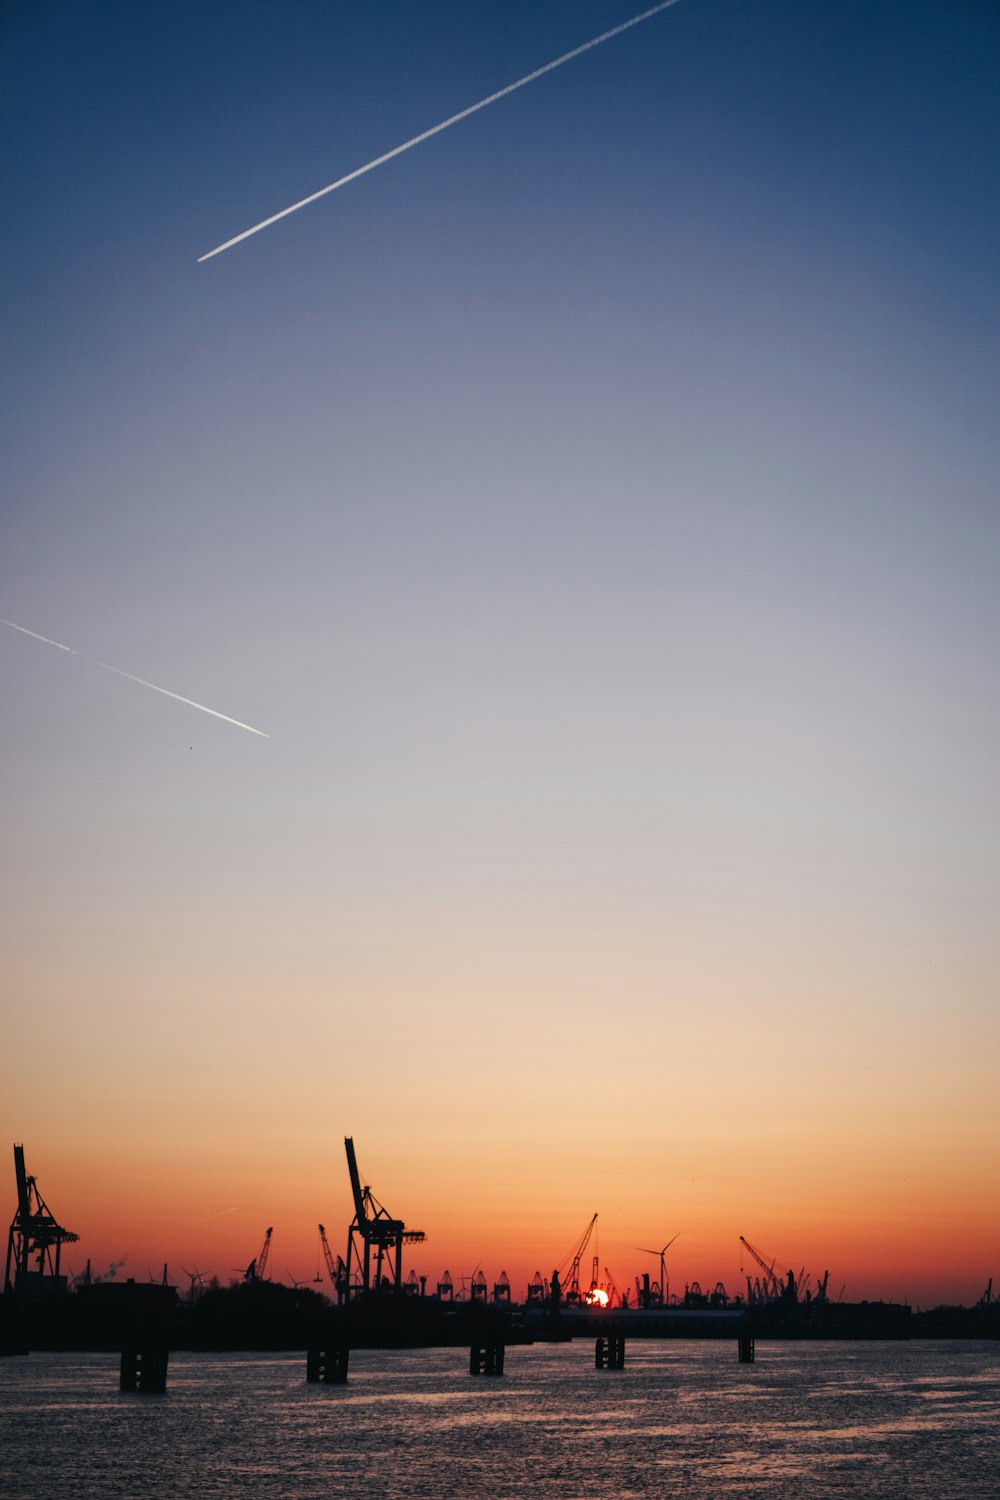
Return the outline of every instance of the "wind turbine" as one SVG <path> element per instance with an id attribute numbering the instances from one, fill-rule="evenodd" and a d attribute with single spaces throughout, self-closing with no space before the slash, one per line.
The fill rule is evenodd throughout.
<path id="1" fill-rule="evenodd" d="M 639 1252 L 658 1256 L 660 1263 L 660 1285 L 662 1305 L 666 1306 L 668 1297 L 666 1277 L 665 1258 L 666 1252 L 679 1235 L 679 1231 L 659 1250 L 647 1249 L 643 1247 L 636 1247 Z"/>
<path id="2" fill-rule="evenodd" d="M 297 1280 L 289 1270 L 286 1273 L 292 1287 L 297 1290 L 302 1287 L 310 1285 L 314 1280 L 322 1279 L 317 1276 L 312 1278 Z"/>
<path id="3" fill-rule="evenodd" d="M 190 1278 L 189 1304 L 193 1306 L 196 1300 L 196 1286 L 203 1288 L 206 1277 L 196 1267 L 192 1270 L 182 1267 L 183 1274 Z"/>

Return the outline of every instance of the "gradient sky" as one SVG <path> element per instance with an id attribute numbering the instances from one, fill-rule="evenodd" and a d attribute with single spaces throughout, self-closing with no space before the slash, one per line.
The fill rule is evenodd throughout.
<path id="1" fill-rule="evenodd" d="M 0 615 L 268 732 L 264 741 L 7 629 L 0 629 L 3 1045 L 0 1065 L 0 1183 L 14 1212 L 13 1140 L 57 1215 L 82 1236 L 70 1264 L 243 1266 L 273 1223 L 275 1272 L 314 1273 L 318 1219 L 341 1249 L 351 1208 L 341 1139 L 353 1133 L 364 1177 L 387 1206 L 430 1237 L 408 1263 L 425 1272 L 548 1273 L 599 1210 L 601 1257 L 624 1285 L 676 1230 L 670 1280 L 739 1283 L 738 1234 L 854 1295 L 972 1301 L 1000 1267 L 998 698 L 998 208 L 1000 16 L 992 3 L 687 0 L 203 266 L 198 254 L 632 14 L 631 0 L 371 0 L 367 3 L 102 3 L 7 5 L 2 36 L 3 493 Z"/>

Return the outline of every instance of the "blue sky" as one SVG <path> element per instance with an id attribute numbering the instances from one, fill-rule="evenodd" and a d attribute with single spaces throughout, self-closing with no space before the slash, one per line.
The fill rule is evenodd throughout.
<path id="1" fill-rule="evenodd" d="M 996 1040 L 997 560 L 998 14 L 990 5 L 687 0 L 204 266 L 198 254 L 633 13 L 615 0 L 582 3 L 152 4 L 44 4 L 7 8 L 3 23 L 4 488 L 0 615 L 268 731 L 267 744 L 7 630 L 1 640 L 8 981 L 22 1056 L 57 1030 L 66 1048 L 58 1076 L 98 1072 L 109 1047 L 138 1067 L 148 1040 L 193 1025 L 211 1049 L 247 1011 L 270 1019 L 290 1005 L 306 1033 L 326 1040 L 331 1007 L 387 1017 L 387 1046 L 427 1076 L 465 1064 L 498 1015 L 523 1039 L 540 1014 L 560 1038 L 600 1016 L 658 1056 L 682 1031 L 695 1048 L 770 1031 L 809 1052 L 838 1031 L 912 1046 L 914 1066 L 960 1079 L 974 1038 Z M 276 1043 L 277 1098 L 295 1086 L 298 1047 Z M 30 1136 L 38 1107 L 18 1091 L 10 1130 Z M 356 1018 L 337 1034 L 360 1049 L 366 1032 Z M 444 1059 L 423 1028 L 456 1038 Z"/>

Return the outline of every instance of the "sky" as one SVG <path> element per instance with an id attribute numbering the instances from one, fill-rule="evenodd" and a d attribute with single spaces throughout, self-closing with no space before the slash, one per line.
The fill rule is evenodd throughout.
<path id="1" fill-rule="evenodd" d="M 0 626 L 2 816 L 0 1152 L 18 1140 L 51 1210 L 81 1237 L 68 1262 L 227 1274 L 251 1260 L 271 1224 L 273 1274 L 314 1275 L 319 1220 L 342 1251 L 351 1211 L 343 1136 L 380 1201 L 429 1237 L 406 1260 L 420 1274 L 549 1275 L 598 1211 L 599 1259 L 626 1286 L 671 1236 L 670 1283 L 740 1286 L 739 1236 L 855 1297 L 972 1302 L 1000 1271 L 997 904 L 1000 893 L 998 378 L 1000 14 L 988 2 L 685 0 L 203 265 L 214 246 L 634 14 L 635 0 L 435 0 L 39 3 L 6 5 L 0 24 L 2 395 L 1 617 L 265 732 L 266 739 Z"/>

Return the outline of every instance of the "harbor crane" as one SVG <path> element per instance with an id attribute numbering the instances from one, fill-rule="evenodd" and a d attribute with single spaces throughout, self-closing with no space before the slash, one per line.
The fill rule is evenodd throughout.
<path id="1" fill-rule="evenodd" d="M 557 1269 L 561 1272 L 571 1258 L 569 1274 L 564 1283 L 565 1287 L 564 1299 L 567 1304 L 579 1303 L 582 1299 L 579 1281 L 581 1264 L 599 1215 L 595 1212 L 574 1249 L 564 1256 Z"/>
<path id="2" fill-rule="evenodd" d="M 783 1278 L 775 1272 L 776 1261 L 773 1257 L 769 1262 L 764 1254 L 749 1242 L 744 1236 L 740 1235 L 739 1239 L 741 1251 L 745 1249 L 764 1274 L 762 1278 L 755 1278 L 753 1284 L 747 1275 L 748 1298 L 751 1302 L 763 1300 L 779 1300 L 784 1292 Z"/>
<path id="3" fill-rule="evenodd" d="M 770 1261 L 741 1234 L 740 1239 L 742 1265 L 742 1248 L 746 1250 L 764 1273 L 763 1278 L 755 1278 L 753 1284 L 747 1276 L 748 1297 L 751 1302 L 784 1300 L 790 1303 L 796 1303 L 806 1282 L 804 1266 L 797 1275 L 793 1270 L 782 1266 L 773 1257 Z M 827 1301 L 828 1270 L 819 1284 L 817 1295 L 818 1300 Z"/>
<path id="4" fill-rule="evenodd" d="M 604 1273 L 606 1286 L 611 1298 L 611 1306 L 626 1309 L 628 1305 L 628 1290 L 622 1292 L 618 1286 L 608 1266 L 604 1265 Z"/>
<path id="5" fill-rule="evenodd" d="M 17 1209 L 9 1231 L 4 1291 L 29 1291 L 66 1290 L 66 1280 L 60 1270 L 62 1245 L 78 1241 L 79 1235 L 59 1225 L 38 1190 L 35 1177 L 26 1173 L 23 1145 L 15 1144 L 13 1148 L 17 1191 Z"/>
<path id="6" fill-rule="evenodd" d="M 260 1250 L 255 1258 L 249 1264 L 244 1273 L 244 1279 L 247 1283 L 265 1280 L 273 1227 L 268 1227 Z"/>
<path id="7" fill-rule="evenodd" d="M 425 1231 L 408 1230 L 402 1220 L 393 1218 L 377 1200 L 368 1186 L 362 1186 L 352 1137 L 344 1140 L 355 1208 L 355 1216 L 349 1228 L 345 1274 L 345 1298 L 356 1293 L 387 1289 L 398 1292 L 402 1291 L 402 1248 L 404 1244 L 422 1243 L 426 1238 Z M 360 1271 L 360 1282 L 352 1285 L 352 1267 Z"/>
<path id="8" fill-rule="evenodd" d="M 346 1267 L 339 1253 L 335 1258 L 329 1244 L 324 1225 L 319 1223 L 319 1232 L 323 1256 L 326 1266 L 328 1275 L 337 1295 L 338 1304 L 345 1300 L 347 1283 L 346 1278 Z"/>

